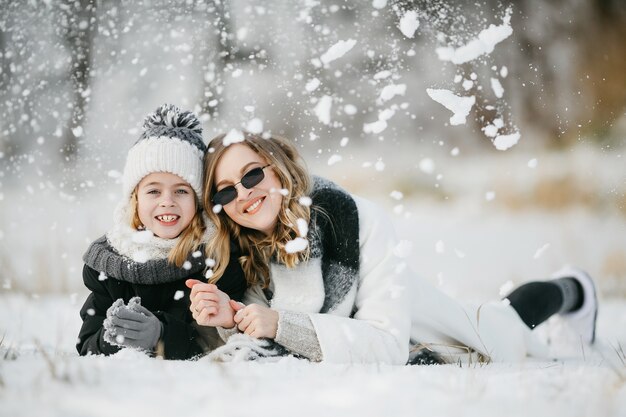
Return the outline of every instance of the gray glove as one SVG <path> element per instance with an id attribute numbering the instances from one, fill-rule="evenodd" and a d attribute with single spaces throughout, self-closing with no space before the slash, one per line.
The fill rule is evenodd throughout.
<path id="1" fill-rule="evenodd" d="M 104 325 L 105 329 L 105 340 L 110 343 L 119 346 L 126 347 L 130 347 L 150 352 L 154 350 L 162 334 L 163 326 L 159 319 L 151 312 L 133 299 L 126 306 L 117 304 L 116 308 L 110 308 L 107 312 L 107 318 Z"/>

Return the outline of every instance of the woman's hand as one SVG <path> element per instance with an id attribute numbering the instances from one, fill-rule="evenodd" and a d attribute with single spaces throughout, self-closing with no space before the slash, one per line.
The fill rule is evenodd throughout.
<path id="1" fill-rule="evenodd" d="M 233 318 L 235 311 L 231 306 L 230 301 L 230 297 L 225 293 L 218 289 L 216 285 L 204 283 L 198 280 L 190 279 L 184 283 L 191 289 L 190 299 L 191 303 L 190 308 L 193 317 L 199 325 L 205 326 L 231 328 L 236 324 Z"/>
<path id="2" fill-rule="evenodd" d="M 233 319 L 237 325 L 238 329 L 252 337 L 259 338 L 267 338 L 274 339 L 276 336 L 279 317 L 278 312 L 267 307 L 256 304 L 251 304 L 245 307 L 241 304 L 235 302 L 231 300 L 231 308 L 237 311 Z"/>

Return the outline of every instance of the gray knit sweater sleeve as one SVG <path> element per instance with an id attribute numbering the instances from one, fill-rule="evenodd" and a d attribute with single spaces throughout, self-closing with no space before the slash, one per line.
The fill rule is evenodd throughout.
<path id="1" fill-rule="evenodd" d="M 321 362 L 323 357 L 318 338 L 311 320 L 307 314 L 298 312 L 280 310 L 279 314 L 278 329 L 275 341 L 292 352 L 315 362 Z"/>
<path id="2" fill-rule="evenodd" d="M 298 312 L 278 310 L 279 316 L 277 334 L 275 338 L 275 342 L 283 346 L 291 352 L 315 362 L 321 362 L 323 357 L 320 345 L 313 325 L 307 314 Z M 228 329 L 220 327 L 217 328 L 218 334 L 225 343 L 231 336 L 241 332 L 235 327 Z"/>
<path id="3" fill-rule="evenodd" d="M 230 337 L 235 334 L 240 333 L 242 333 L 238 330 L 237 326 L 232 327 L 234 328 L 229 328 L 217 327 L 218 334 L 224 342 L 227 342 Z"/>

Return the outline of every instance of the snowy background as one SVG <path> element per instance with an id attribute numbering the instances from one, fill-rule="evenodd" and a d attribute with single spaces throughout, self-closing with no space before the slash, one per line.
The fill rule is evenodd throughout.
<path id="1" fill-rule="evenodd" d="M 102 0 L 0 1 L 0 416 L 164 415 L 247 415 L 254 411 L 277 415 L 445 415 L 462 413 L 466 415 L 625 415 L 626 395 L 626 175 L 626 7 L 621 0 L 497 1 L 294 1 Z M 88 244 L 107 230 L 120 192 L 120 177 L 126 152 L 139 135 L 144 116 L 166 101 L 194 111 L 202 118 L 206 139 L 232 129 L 273 132 L 296 140 L 312 172 L 331 178 L 355 194 L 371 198 L 391 211 L 411 268 L 455 297 L 478 302 L 500 297 L 522 281 L 545 278 L 565 263 L 577 264 L 596 277 L 602 298 L 597 349 L 560 362 L 427 367 L 335 366 L 303 363 L 289 359 L 272 365 L 163 362 L 125 351 L 111 358 L 78 358 L 73 347 L 80 323 L 78 311 L 86 296 L 81 277 L 81 257 Z M 557 319 L 540 331 L 560 328 Z"/>

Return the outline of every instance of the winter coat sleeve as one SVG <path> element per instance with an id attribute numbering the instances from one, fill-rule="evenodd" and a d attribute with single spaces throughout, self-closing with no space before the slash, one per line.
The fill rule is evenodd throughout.
<path id="1" fill-rule="evenodd" d="M 338 363 L 380 363 L 400 365 L 405 364 L 408 358 L 410 323 L 409 306 L 406 277 L 402 274 L 401 261 L 393 254 L 397 244 L 391 221 L 385 213 L 366 200 L 354 198 L 357 205 L 359 217 L 360 265 L 359 282 L 350 291 L 356 293 L 352 318 L 331 314 L 310 314 L 321 347 L 324 361 Z"/>
<path id="2" fill-rule="evenodd" d="M 158 311 L 154 314 L 163 322 L 163 333 L 161 339 L 163 344 L 165 357 L 169 359 L 190 359 L 201 355 L 207 350 L 214 349 L 219 338 L 217 332 L 206 329 L 199 330 L 189 312 L 189 296 L 190 290 L 184 289 L 186 303 L 178 304 L 167 311 Z M 224 274 L 217 283 L 218 288 L 226 293 L 233 299 L 238 301 L 242 299 L 247 286 L 244 274 L 238 259 L 240 252 L 235 248 L 231 253 L 230 261 Z M 184 316 L 189 320 L 183 319 Z"/>
<path id="3" fill-rule="evenodd" d="M 168 359 L 177 359 L 181 360 L 194 358 L 204 353 L 202 348 L 198 342 L 198 332 L 191 322 L 187 322 L 179 318 L 177 314 L 173 314 L 169 312 L 158 311 L 154 313 L 159 320 L 163 323 L 163 332 L 159 341 L 163 343 L 164 357 Z"/>
<path id="4" fill-rule="evenodd" d="M 120 348 L 110 344 L 103 339 L 104 333 L 103 323 L 106 317 L 106 311 L 115 301 L 110 294 L 103 282 L 99 280 L 99 272 L 85 265 L 83 269 L 83 280 L 85 285 L 91 292 L 80 311 L 80 315 L 83 321 L 79 334 L 76 347 L 80 355 L 95 354 L 102 354 L 109 355 L 117 352 Z"/>
<path id="5" fill-rule="evenodd" d="M 199 330 L 189 311 L 189 298 L 190 290 L 183 288 L 185 295 L 181 300 L 186 302 L 168 306 L 168 311 L 156 311 L 155 314 L 163 324 L 163 333 L 160 340 L 163 344 L 165 359 L 189 359 L 197 357 L 215 348 L 215 340 L 219 339 L 216 333 L 208 329 Z M 220 290 L 226 293 L 234 300 L 240 301 L 246 288 L 246 280 L 238 260 L 240 252 L 232 249 L 229 263 L 224 274 L 216 284 Z"/>
<path id="6" fill-rule="evenodd" d="M 239 261 L 239 257 L 241 256 L 241 252 L 237 245 L 231 240 L 231 249 L 229 262 L 224 273 L 216 283 L 219 289 L 229 295 L 230 298 L 237 301 L 241 301 L 247 288 L 247 282 L 243 270 Z"/>

